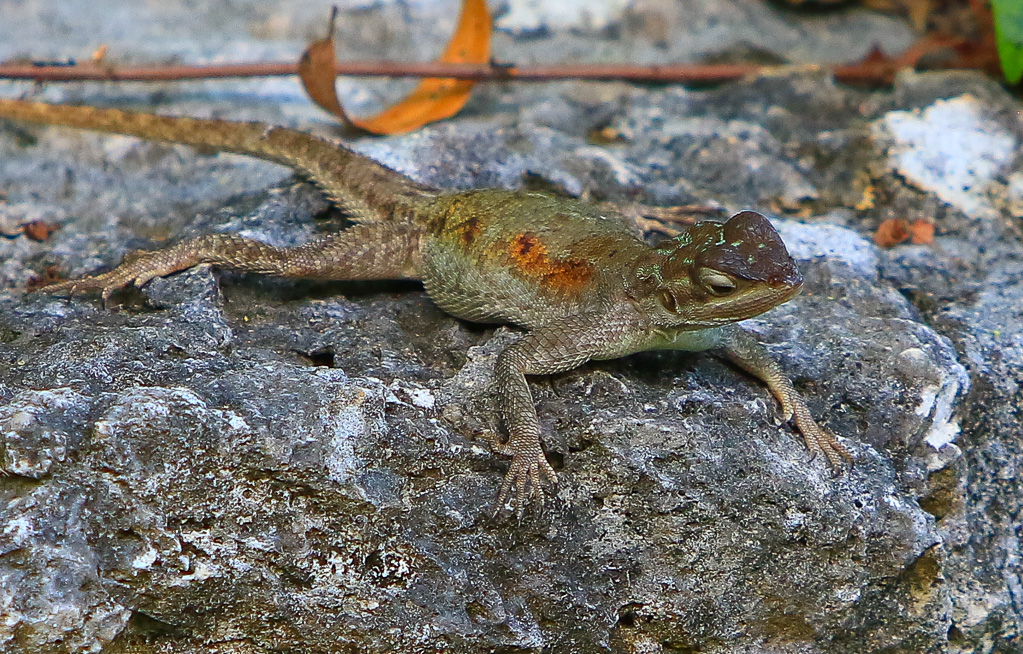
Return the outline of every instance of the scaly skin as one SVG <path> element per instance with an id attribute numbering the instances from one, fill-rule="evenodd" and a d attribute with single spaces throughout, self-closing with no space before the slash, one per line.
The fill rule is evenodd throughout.
<path id="1" fill-rule="evenodd" d="M 65 125 L 250 155 L 286 165 L 308 176 L 359 223 L 346 231 L 293 248 L 279 248 L 235 235 L 209 234 L 154 252 L 140 254 L 110 272 L 48 286 L 47 291 L 99 290 L 105 300 L 117 289 L 202 264 L 282 276 L 342 280 L 397 279 L 421 280 L 431 298 L 449 314 L 471 321 L 516 324 L 527 332 L 499 355 L 494 376 L 510 440 L 498 449 L 513 458 L 499 497 L 498 510 L 510 499 L 517 514 L 541 491 L 543 478 L 554 484 L 557 479 L 542 450 L 539 424 L 526 376 L 564 372 L 591 360 L 608 359 L 650 349 L 715 350 L 766 383 L 779 400 L 786 420 L 792 420 L 813 454 L 821 454 L 836 466 L 852 456 L 831 434 L 819 427 L 787 377 L 761 346 L 733 323 L 758 315 L 796 295 L 803 280 L 771 223 L 755 212 L 741 212 L 724 223 L 699 223 L 657 248 L 650 247 L 636 237 L 620 216 L 607 207 L 541 193 L 490 189 L 450 192 L 428 188 L 344 147 L 301 132 L 259 124 L 163 117 L 113 110 L 0 100 L 0 116 L 35 123 Z"/>

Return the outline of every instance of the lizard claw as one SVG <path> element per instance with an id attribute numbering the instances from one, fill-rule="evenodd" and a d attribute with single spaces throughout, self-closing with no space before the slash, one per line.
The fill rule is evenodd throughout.
<path id="1" fill-rule="evenodd" d="M 542 450 L 538 448 L 522 453 L 515 453 L 499 494 L 496 508 L 494 513 L 495 517 L 507 504 L 511 499 L 511 506 L 517 518 L 521 519 L 528 502 L 537 498 L 542 508 L 545 501 L 542 479 L 546 479 L 552 486 L 556 486 L 558 482 L 556 473 L 547 460 Z"/>

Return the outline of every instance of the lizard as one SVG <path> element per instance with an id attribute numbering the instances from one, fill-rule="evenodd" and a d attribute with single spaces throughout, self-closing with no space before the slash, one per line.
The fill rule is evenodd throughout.
<path id="1" fill-rule="evenodd" d="M 848 449 L 817 423 L 788 377 L 763 346 L 737 324 L 791 299 L 801 289 L 802 277 L 771 221 L 755 211 L 741 211 L 725 221 L 700 221 L 659 245 L 648 245 L 610 207 L 543 192 L 499 189 L 443 190 L 425 185 L 337 143 L 300 131 L 260 123 L 175 117 L 92 107 L 0 100 L 0 118 L 81 128 L 252 156 L 287 166 L 313 181 L 332 202 L 350 214 L 353 226 L 287 249 L 231 234 L 207 234 L 155 251 L 138 253 L 110 271 L 43 287 L 50 292 L 99 291 L 105 302 L 116 290 L 203 264 L 235 271 L 327 280 L 418 280 L 441 310 L 466 321 L 511 324 L 524 330 L 522 337 L 502 350 L 495 361 L 494 384 L 508 439 L 494 449 L 512 458 L 497 498 L 497 512 L 507 507 L 519 515 L 530 501 L 544 502 L 545 481 L 555 488 L 558 478 L 543 452 L 539 419 L 526 376 L 549 375 L 573 369 L 588 361 L 612 359 L 647 350 L 713 351 L 764 382 L 779 401 L 785 421 L 794 424 L 812 455 L 823 455 L 836 469 L 852 457 Z"/>

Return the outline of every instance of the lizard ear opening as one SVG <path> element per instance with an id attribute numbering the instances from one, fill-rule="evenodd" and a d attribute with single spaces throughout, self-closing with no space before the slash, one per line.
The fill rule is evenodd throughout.
<path id="1" fill-rule="evenodd" d="M 657 297 L 662 306 L 669 312 L 674 314 L 678 314 L 678 303 L 673 293 L 669 290 L 665 288 L 660 288 L 657 294 Z"/>

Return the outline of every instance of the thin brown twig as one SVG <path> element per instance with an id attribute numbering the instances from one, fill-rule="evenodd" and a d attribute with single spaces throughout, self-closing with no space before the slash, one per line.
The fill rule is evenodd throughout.
<path id="1" fill-rule="evenodd" d="M 565 64 L 545 66 L 521 67 L 496 63 L 486 64 L 470 64 L 426 62 L 356 61 L 337 63 L 336 72 L 341 76 L 430 77 L 486 81 L 550 81 L 568 79 L 654 83 L 720 83 L 773 70 L 786 71 L 786 67 L 767 67 L 755 64 L 627 65 L 601 64 Z M 297 64 L 289 62 L 121 67 L 106 64 L 56 65 L 0 64 L 0 79 L 25 80 L 40 82 L 103 81 L 141 81 L 145 82 L 297 75 Z M 906 58 L 898 56 L 881 60 L 831 66 L 816 66 L 812 68 L 831 72 L 839 81 L 862 83 L 889 83 L 897 70 L 913 63 Z M 806 71 L 806 65 L 792 68 Z M 958 67 L 954 60 L 949 67 Z"/>
<path id="2" fill-rule="evenodd" d="M 470 64 L 427 62 L 354 61 L 338 63 L 337 74 L 343 76 L 433 77 L 481 81 L 494 80 L 547 80 L 568 79 L 621 80 L 655 82 L 686 81 L 716 81 L 732 79 L 758 71 L 761 67 L 756 65 L 666 66 L 600 65 L 560 65 L 522 68 L 497 64 Z M 288 62 L 205 65 L 179 65 L 132 67 L 99 66 L 88 64 L 72 66 L 0 65 L 0 79 L 17 79 L 54 82 L 92 80 L 115 81 L 160 81 L 297 75 L 297 64 Z"/>

